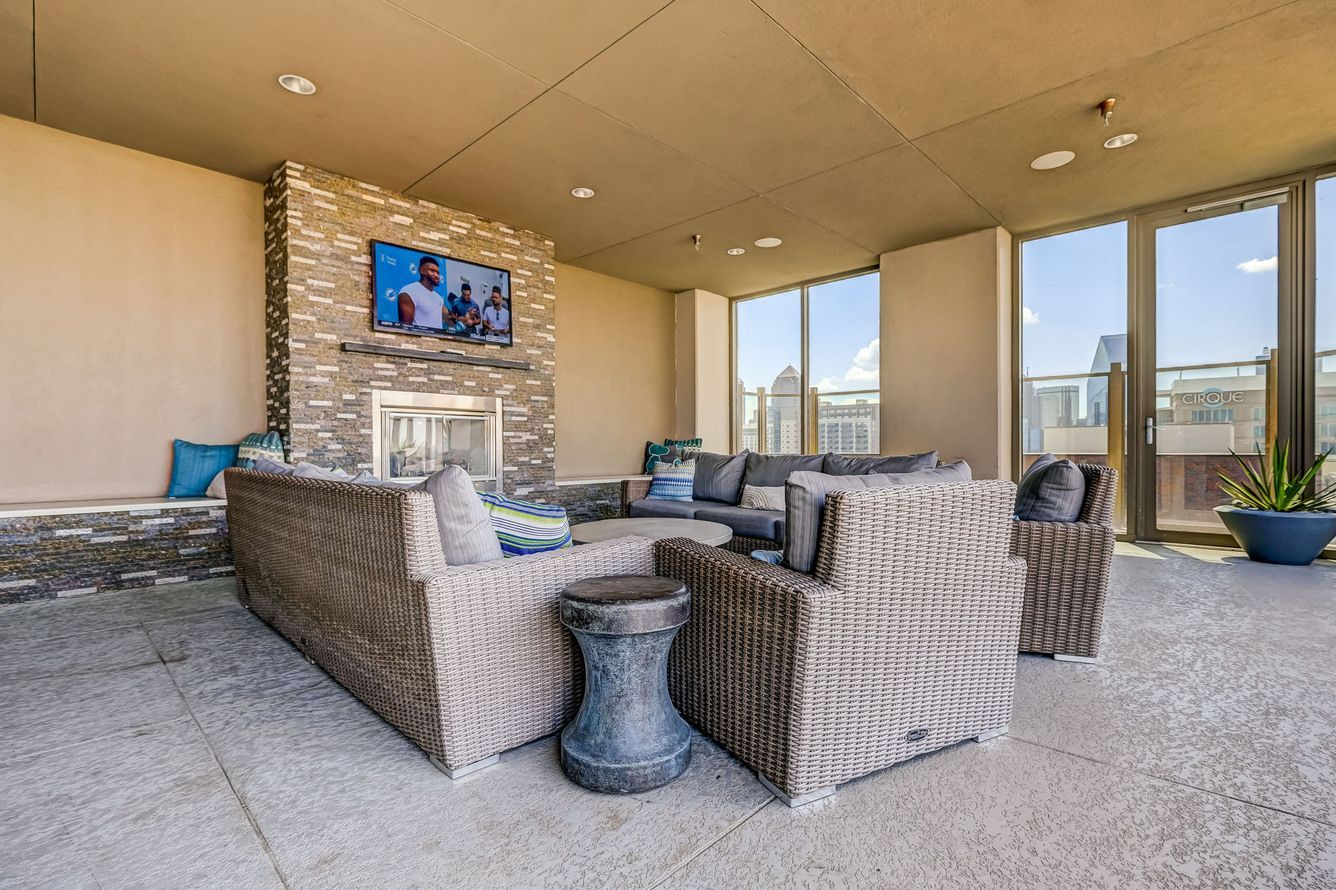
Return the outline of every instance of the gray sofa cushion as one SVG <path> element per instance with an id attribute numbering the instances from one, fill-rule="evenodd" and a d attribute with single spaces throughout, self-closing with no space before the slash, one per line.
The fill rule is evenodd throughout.
<path id="1" fill-rule="evenodd" d="M 829 475 L 857 475 L 903 473 L 935 468 L 938 458 L 938 452 L 933 451 L 925 453 L 899 456 L 850 456 L 827 453 L 822 472 Z"/>
<path id="2" fill-rule="evenodd" d="M 693 499 L 714 501 L 732 505 L 739 503 L 747 459 L 749 452 L 745 451 L 735 455 L 725 455 L 706 452 L 694 452 L 695 470 L 693 485 Z"/>
<path id="3" fill-rule="evenodd" d="M 799 472 L 792 475 L 786 486 L 786 511 L 785 566 L 801 572 L 811 572 L 814 566 L 823 511 L 827 495 L 835 491 L 940 484 L 971 481 L 972 475 L 967 462 L 958 461 L 941 467 L 905 473 L 839 476 L 810 472 Z"/>
<path id="4" fill-rule="evenodd" d="M 766 455 L 751 453 L 747 457 L 744 481 L 747 486 L 770 487 L 784 485 L 790 473 L 800 471 L 822 472 L 825 455 Z"/>
<path id="5" fill-rule="evenodd" d="M 1026 473 L 1018 487 L 1015 511 L 1018 519 L 1029 521 L 1056 522 L 1075 522 L 1079 517 L 1085 496 L 1086 484 L 1084 475 L 1072 460 L 1057 460 L 1053 454 L 1045 454 L 1035 461 Z"/>
<path id="6" fill-rule="evenodd" d="M 458 466 L 450 465 L 433 474 L 420 484 L 420 489 L 429 492 L 433 501 L 443 554 L 447 565 L 465 565 L 503 559 L 503 553 L 499 541 L 491 523 L 488 511 L 479 497 L 467 472 Z"/>
<path id="7" fill-rule="evenodd" d="M 631 502 L 628 506 L 628 515 L 632 517 L 656 517 L 690 519 L 695 518 L 696 511 L 706 505 L 696 501 L 677 501 L 657 499 L 644 499 Z"/>
<path id="8" fill-rule="evenodd" d="M 750 509 L 737 506 L 713 505 L 702 505 L 693 518 L 698 520 L 722 523 L 729 526 L 736 535 L 766 539 L 772 541 L 782 541 L 782 528 L 786 517 L 782 511 Z"/>

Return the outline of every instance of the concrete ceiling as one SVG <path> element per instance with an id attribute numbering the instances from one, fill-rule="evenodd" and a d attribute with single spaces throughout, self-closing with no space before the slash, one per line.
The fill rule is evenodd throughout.
<path id="1" fill-rule="evenodd" d="M 540 231 L 555 239 L 560 260 L 675 291 L 696 286 L 735 296 L 872 263 L 880 252 L 996 224 L 1021 233 L 1336 160 L 1336 0 L 1072 0 L 1049 2 L 888 3 L 880 0 L 313 0 L 161 3 L 157 0 L 0 0 L 0 112 L 255 180 L 289 158 Z M 1061 147 L 1078 152 L 1075 163 L 1047 174 L 1029 170 L 1032 157 Z M 274 80 L 286 71 L 304 74 L 320 86 L 309 99 L 285 93 Z M 1102 128 L 1093 107 L 1109 94 L 1120 98 L 1112 130 Z M 1119 152 L 1100 147 L 1107 134 L 1138 131 L 1141 141 Z M 785 238 L 783 247 L 761 251 L 751 243 L 767 234 Z M 568 194 L 576 184 L 594 187 L 598 197 L 580 202 Z"/>

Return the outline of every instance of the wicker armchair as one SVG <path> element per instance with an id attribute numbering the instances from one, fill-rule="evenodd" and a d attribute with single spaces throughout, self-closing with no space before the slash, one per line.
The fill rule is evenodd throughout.
<path id="1" fill-rule="evenodd" d="M 579 654 L 558 618 L 558 595 L 569 582 L 592 576 L 649 573 L 652 567 L 651 541 L 634 537 L 495 562 L 453 567 L 444 564 L 431 496 L 424 492 L 281 476 L 246 470 L 227 470 L 228 519 L 241 601 L 351 692 L 429 754 L 433 762 L 453 778 L 494 762 L 500 752 L 552 733 L 568 722 L 579 702 L 583 680 Z"/>
<path id="2" fill-rule="evenodd" d="M 656 573 L 686 581 L 692 592 L 692 618 L 681 630 L 670 657 L 669 680 L 673 700 L 685 718 L 750 766 L 782 801 L 794 807 L 833 793 L 837 785 L 917 755 L 972 738 L 983 739 L 1004 733 L 1011 715 L 1024 570 L 1023 562 L 1008 555 L 1009 525 L 1016 489 L 1010 482 L 980 481 L 947 485 L 835 492 L 827 499 L 814 574 L 807 575 L 683 539 L 669 539 L 655 544 Z"/>
<path id="3" fill-rule="evenodd" d="M 1051 654 L 1058 660 L 1091 661 L 1098 655 L 1103 616 L 1114 547 L 1113 511 L 1118 481 L 1117 470 L 1101 465 L 1079 464 L 1086 481 L 1086 494 L 1078 521 L 1071 523 L 1012 521 L 1012 553 L 1026 560 L 1027 569 L 1019 645 L 1020 652 Z"/>

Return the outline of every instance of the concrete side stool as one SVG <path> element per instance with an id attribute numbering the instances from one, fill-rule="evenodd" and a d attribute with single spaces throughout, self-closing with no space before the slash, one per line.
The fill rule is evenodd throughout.
<path id="1" fill-rule="evenodd" d="M 654 576 L 609 576 L 578 581 L 565 588 L 560 601 L 561 620 L 579 642 L 584 658 L 586 680 L 583 700 L 576 717 L 562 732 L 560 761 L 569 778 L 592 790 L 611 793 L 639 792 L 663 785 L 681 775 L 691 760 L 691 730 L 672 705 L 667 688 L 667 659 L 677 629 L 687 621 L 690 609 L 688 589 L 679 581 Z"/>

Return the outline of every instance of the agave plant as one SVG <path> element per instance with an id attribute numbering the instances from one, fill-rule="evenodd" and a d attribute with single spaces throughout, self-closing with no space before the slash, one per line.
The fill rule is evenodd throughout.
<path id="1" fill-rule="evenodd" d="M 1231 450 L 1231 454 L 1240 466 L 1245 478 L 1242 482 L 1219 471 L 1221 491 L 1230 498 L 1235 506 L 1249 509 L 1278 512 L 1305 512 L 1328 511 L 1336 506 L 1336 482 L 1310 494 L 1309 488 L 1331 452 L 1325 452 L 1317 457 L 1312 466 L 1300 476 L 1292 477 L 1290 473 L 1290 449 L 1288 441 L 1282 444 L 1278 438 L 1268 456 L 1259 445 L 1255 447 L 1259 468 L 1254 468 L 1245 458 Z"/>

